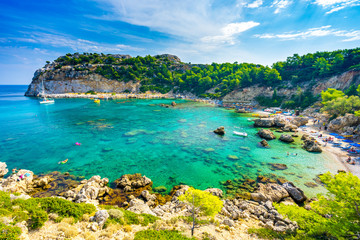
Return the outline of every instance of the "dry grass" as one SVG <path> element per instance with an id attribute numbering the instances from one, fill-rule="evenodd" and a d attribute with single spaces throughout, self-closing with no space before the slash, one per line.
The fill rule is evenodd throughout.
<path id="1" fill-rule="evenodd" d="M 121 225 L 117 224 L 110 224 L 101 232 L 100 236 L 102 236 L 110 238 L 114 235 L 112 234 L 114 234 L 123 229 L 123 227 Z"/>
<path id="2" fill-rule="evenodd" d="M 63 218 L 61 222 L 67 223 L 71 225 L 75 223 L 75 222 L 74 218 L 70 217 L 71 218 Z"/>
<path id="3" fill-rule="evenodd" d="M 131 232 L 132 231 L 132 227 L 129 225 L 125 225 L 124 227 L 123 225 L 123 230 L 126 232 Z"/>
<path id="4" fill-rule="evenodd" d="M 79 233 L 78 228 L 73 225 L 69 225 L 71 224 L 64 222 L 60 222 L 62 223 L 59 223 L 57 227 L 59 231 L 65 232 L 64 233 L 66 238 L 71 238 L 77 236 Z"/>
<path id="5" fill-rule="evenodd" d="M 91 216 L 88 214 L 84 214 L 81 219 L 83 221 L 89 222 L 87 221 L 89 221 Z"/>
<path id="6" fill-rule="evenodd" d="M 86 240 L 96 240 L 97 238 L 95 234 L 91 232 L 87 231 L 85 231 L 82 235 L 82 237 Z"/>

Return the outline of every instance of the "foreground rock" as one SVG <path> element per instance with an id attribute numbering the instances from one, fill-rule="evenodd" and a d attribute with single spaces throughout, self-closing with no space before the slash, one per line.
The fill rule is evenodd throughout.
<path id="1" fill-rule="evenodd" d="M 225 129 L 222 125 L 220 128 L 219 126 L 216 130 L 212 131 L 216 134 L 220 135 L 224 135 L 225 133 Z"/>
<path id="2" fill-rule="evenodd" d="M 69 190 L 63 194 L 63 198 L 64 197 L 68 200 L 73 201 L 77 203 L 89 203 L 98 204 L 98 199 L 110 193 L 110 188 L 106 186 L 108 184 L 109 180 L 106 178 L 101 179 L 100 175 L 95 175 L 97 176 L 94 176 L 88 180 L 83 180 L 81 185 L 80 185 L 74 189 L 70 190 Z"/>
<path id="3" fill-rule="evenodd" d="M 152 183 L 151 179 L 148 178 L 144 175 L 143 177 L 142 175 L 137 173 L 138 174 L 130 174 L 124 175 L 119 179 L 115 180 L 115 182 L 118 188 L 122 189 L 126 192 L 130 192 L 135 190 L 136 189 L 142 188 L 146 186 L 150 186 L 153 184 Z"/>
<path id="4" fill-rule="evenodd" d="M 1 178 L 8 173 L 7 164 L 4 162 L 0 162 L 0 178 Z"/>
<path id="5" fill-rule="evenodd" d="M 23 169 L 21 170 L 20 170 L 16 173 L 11 175 L 5 179 L 3 181 L 1 185 L 4 191 L 12 192 L 13 193 L 17 192 L 18 193 L 29 193 L 32 191 L 33 187 L 33 180 L 34 174 L 33 172 L 28 170 Z"/>
<path id="6" fill-rule="evenodd" d="M 109 217 L 109 215 L 107 211 L 105 210 L 99 210 L 101 211 L 97 211 L 93 217 L 90 217 L 90 221 L 96 222 L 100 229 L 101 228 L 104 226 L 104 225 L 106 221 Z"/>
<path id="7" fill-rule="evenodd" d="M 307 198 L 304 193 L 301 189 L 296 187 L 292 182 L 287 182 L 282 185 L 282 187 L 288 192 L 292 199 L 294 199 L 297 203 L 301 203 L 304 202 Z"/>
<path id="8" fill-rule="evenodd" d="M 279 139 L 280 141 L 288 143 L 294 142 L 294 140 L 291 135 L 283 134 L 282 134 Z"/>
<path id="9" fill-rule="evenodd" d="M 276 137 L 273 133 L 272 131 L 265 129 L 263 129 L 263 128 L 259 130 L 257 134 L 258 134 L 258 136 L 267 140 L 271 140 L 276 138 Z"/>
<path id="10" fill-rule="evenodd" d="M 262 224 L 263 227 L 266 227 L 278 232 L 295 231 L 298 227 L 297 223 L 283 218 L 272 205 L 272 202 L 270 201 L 261 202 L 260 204 L 256 202 L 243 200 L 239 199 L 234 199 L 230 200 L 224 200 L 224 206 L 221 213 L 226 216 L 233 220 L 247 219 L 252 218 L 258 219 Z"/>
<path id="11" fill-rule="evenodd" d="M 252 200 L 256 201 L 257 202 L 265 202 L 269 200 L 272 202 L 278 202 L 284 198 L 288 197 L 289 195 L 285 188 L 278 184 L 272 183 L 263 184 L 259 183 L 258 185 L 258 189 L 255 193 L 251 193 L 250 195 Z"/>

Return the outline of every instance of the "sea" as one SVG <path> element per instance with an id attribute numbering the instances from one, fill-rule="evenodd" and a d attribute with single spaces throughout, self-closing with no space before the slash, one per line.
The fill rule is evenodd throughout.
<path id="1" fill-rule="evenodd" d="M 258 130 L 249 119 L 251 115 L 238 114 L 231 110 L 201 103 L 184 100 L 175 100 L 177 107 L 166 108 L 159 105 L 172 103 L 173 99 L 156 99 L 150 100 L 128 99 L 103 100 L 98 104 L 89 99 L 56 99 L 54 104 L 39 104 L 39 99 L 23 96 L 28 86 L 9 86 L 1 85 L 0 90 L 0 162 L 6 162 L 9 169 L 18 168 L 31 170 L 36 174 L 59 171 L 89 178 L 95 174 L 113 181 L 125 174 L 142 173 L 153 181 L 154 187 L 165 186 L 168 190 L 179 184 L 187 184 L 199 189 L 212 187 L 223 188 L 221 182 L 233 179 L 255 179 L 259 175 L 269 175 L 273 174 L 291 181 L 311 197 L 326 190 L 320 185 L 309 189 L 304 183 L 315 182 L 317 175 L 329 171 L 334 173 L 343 166 L 324 153 L 310 153 L 302 149 L 299 138 L 292 145 L 276 140 L 269 141 L 270 148 L 266 149 L 259 146 L 260 139 L 256 134 Z M 279 163 L 288 165 L 286 170 L 274 170 L 269 163 Z M 220 126 L 225 126 L 226 135 L 221 136 L 214 134 L 213 130 Z M 233 131 L 246 132 L 249 136 L 243 137 L 234 135 Z M 58 164 L 65 159 L 69 160 L 64 164 Z M 274 133 L 279 137 L 281 133 Z"/>

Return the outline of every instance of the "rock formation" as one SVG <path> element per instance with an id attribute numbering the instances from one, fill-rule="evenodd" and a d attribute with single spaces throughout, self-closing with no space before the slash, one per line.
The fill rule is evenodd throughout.
<path id="1" fill-rule="evenodd" d="M 270 147 L 267 141 L 266 140 L 262 140 L 260 143 L 260 145 L 266 148 L 269 148 Z"/>
<path id="2" fill-rule="evenodd" d="M 267 140 L 271 140 L 276 138 L 272 131 L 265 129 L 263 129 L 263 128 L 259 130 L 257 134 L 258 134 L 258 136 Z"/>
<path id="3" fill-rule="evenodd" d="M 225 133 L 225 129 L 222 125 L 220 128 L 219 126 L 216 130 L 212 131 L 216 134 L 220 135 L 224 135 Z"/>
<path id="4" fill-rule="evenodd" d="M 283 134 L 282 134 L 279 139 L 280 141 L 288 143 L 294 142 L 294 140 L 291 135 Z"/>
<path id="5" fill-rule="evenodd" d="M 0 178 L 7 174 L 8 173 L 7 164 L 4 162 L 0 162 Z"/>
<path id="6" fill-rule="evenodd" d="M 122 189 L 126 192 L 130 192 L 136 190 L 134 189 L 142 188 L 146 186 L 150 186 L 153 184 L 152 183 L 151 179 L 150 179 L 145 176 L 140 175 L 142 174 L 126 174 L 128 175 L 124 175 L 119 179 L 115 180 L 115 182 L 118 188 Z"/>
<path id="7" fill-rule="evenodd" d="M 307 198 L 304 193 L 301 189 L 296 187 L 292 182 L 287 182 L 283 184 L 282 187 L 286 189 L 287 193 L 288 192 L 292 199 L 294 199 L 297 203 L 301 203 L 305 201 Z"/>

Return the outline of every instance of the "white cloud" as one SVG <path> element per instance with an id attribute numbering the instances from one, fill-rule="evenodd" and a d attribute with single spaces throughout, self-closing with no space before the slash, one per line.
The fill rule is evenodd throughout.
<path id="1" fill-rule="evenodd" d="M 254 2 L 246 4 L 246 7 L 249 8 L 256 8 L 260 7 L 263 3 L 263 1 L 261 0 L 255 0 Z"/>
<path id="2" fill-rule="evenodd" d="M 343 9 L 349 7 L 360 6 L 360 0 L 315 0 L 315 2 L 314 3 L 326 9 L 331 9 L 325 13 L 328 14 L 329 14 Z"/>
<path id="3" fill-rule="evenodd" d="M 280 11 L 288 7 L 292 2 L 293 1 L 287 0 L 274 0 L 274 1 L 271 6 L 272 7 L 276 8 L 275 9 L 274 13 L 276 14 L 280 13 Z"/>
<path id="4" fill-rule="evenodd" d="M 242 10 L 245 6 L 236 1 L 224 4 L 211 0 L 189 0 L 175 1 L 153 0 L 94 0 L 99 2 L 104 9 L 111 11 L 111 15 L 102 16 L 101 19 L 105 19 L 111 21 L 123 21 L 135 25 L 148 27 L 151 30 L 164 33 L 178 39 L 191 43 L 193 43 L 209 36 L 224 36 L 224 26 L 239 22 L 242 14 Z M 217 42 L 229 43 L 226 40 Z M 255 1 L 260 5 L 260 0 Z"/>
<path id="5" fill-rule="evenodd" d="M 118 44 L 105 44 L 87 40 L 83 39 L 77 39 L 70 36 L 63 35 L 50 33 L 38 32 L 22 32 L 26 37 L 7 38 L 10 40 L 20 42 L 26 42 L 36 44 L 42 44 L 51 46 L 56 47 L 66 47 L 70 48 L 75 51 L 80 52 L 113 52 L 132 51 L 139 51 L 143 49 L 136 48 L 128 45 Z"/>
<path id="6" fill-rule="evenodd" d="M 358 30 L 351 30 L 349 31 L 332 29 L 330 25 L 326 26 L 324 26 L 317 28 L 313 28 L 309 29 L 306 31 L 302 32 L 298 31 L 299 32 L 291 32 L 280 34 L 267 34 L 269 33 L 255 35 L 255 37 L 266 39 L 270 39 L 291 40 L 306 39 L 310 38 L 319 37 L 329 36 L 342 37 L 344 42 L 360 40 L 360 31 Z"/>
<path id="7" fill-rule="evenodd" d="M 200 39 L 204 42 L 213 43 L 227 43 L 231 45 L 235 45 L 235 36 L 240 33 L 248 30 L 259 25 L 259 23 L 251 21 L 247 22 L 230 23 L 221 29 L 221 35 L 210 36 L 206 36 Z"/>

